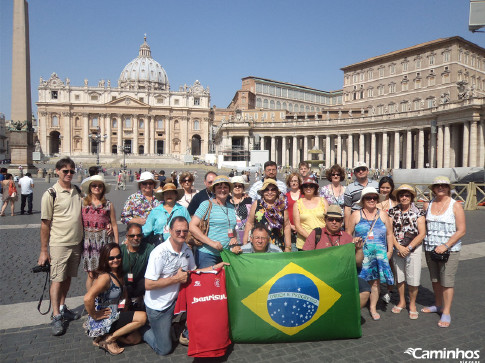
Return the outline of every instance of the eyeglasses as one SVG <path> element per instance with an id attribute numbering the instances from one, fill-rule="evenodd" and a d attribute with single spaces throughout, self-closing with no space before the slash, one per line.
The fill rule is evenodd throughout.
<path id="1" fill-rule="evenodd" d="M 378 200 L 378 196 L 366 196 L 362 199 L 367 200 L 376 200 L 376 201 Z"/>
<path id="2" fill-rule="evenodd" d="M 70 169 L 68 170 L 64 169 L 62 170 L 61 170 L 65 175 L 70 174 L 72 175 L 75 174 L 75 170 Z"/>
<path id="3" fill-rule="evenodd" d="M 98 188 L 100 189 L 104 187 L 104 184 L 91 184 L 91 188 Z"/>
<path id="4" fill-rule="evenodd" d="M 360 168 L 356 168 L 355 171 L 354 169 L 355 173 L 359 173 L 362 172 L 367 171 L 367 168 L 359 167 Z"/>
<path id="5" fill-rule="evenodd" d="M 276 188 L 268 188 L 263 191 L 265 192 L 276 192 L 279 190 Z"/>
<path id="6" fill-rule="evenodd" d="M 325 219 L 329 222 L 336 222 L 340 223 L 344 220 L 341 218 L 332 217 L 328 217 Z"/>
<path id="7" fill-rule="evenodd" d="M 338 173 L 332 173 L 331 176 L 336 176 L 340 177 L 340 174 Z"/>
<path id="8" fill-rule="evenodd" d="M 411 198 L 411 194 L 409 193 L 401 193 L 399 196 L 400 198 L 405 197 L 407 198 Z"/>
<path id="9" fill-rule="evenodd" d="M 150 186 L 154 186 L 154 182 L 150 182 L 146 181 L 145 182 L 141 182 L 141 185 L 146 186 L 146 185 Z"/>
<path id="10" fill-rule="evenodd" d="M 189 183 L 193 181 L 189 179 L 185 179 L 181 182 L 185 183 Z"/>
<path id="11" fill-rule="evenodd" d="M 245 187 L 241 184 L 235 184 L 234 183 L 233 188 L 243 188 Z"/>
<path id="12" fill-rule="evenodd" d="M 139 238 L 143 238 L 143 234 L 128 234 L 127 237 L 132 238 L 138 237 Z"/>
<path id="13" fill-rule="evenodd" d="M 175 231 L 176 235 L 188 234 L 189 232 L 189 230 L 175 230 L 174 233 Z"/>
<path id="14" fill-rule="evenodd" d="M 122 259 L 122 255 L 120 254 L 119 254 L 115 256 L 109 256 L 108 259 L 110 261 L 112 261 L 116 259 L 118 260 Z"/>

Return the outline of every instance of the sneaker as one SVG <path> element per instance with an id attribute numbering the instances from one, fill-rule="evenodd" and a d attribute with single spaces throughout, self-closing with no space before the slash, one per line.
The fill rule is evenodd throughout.
<path id="1" fill-rule="evenodd" d="M 52 335 L 57 336 L 63 335 L 66 332 L 65 327 L 63 323 L 62 317 L 61 315 L 57 315 L 52 318 L 51 326 L 52 330 Z"/>
<path id="2" fill-rule="evenodd" d="M 387 304 L 389 304 L 391 300 L 391 297 L 389 293 L 387 293 L 382 296 L 382 300 Z"/>
<path id="3" fill-rule="evenodd" d="M 74 312 L 68 309 L 67 306 L 63 306 L 60 311 L 63 319 L 67 321 L 69 321 L 78 320 L 81 316 L 81 314 L 77 313 Z"/>

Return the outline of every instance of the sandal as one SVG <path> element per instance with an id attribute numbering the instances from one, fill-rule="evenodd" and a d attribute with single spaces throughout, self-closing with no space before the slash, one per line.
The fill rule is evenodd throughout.
<path id="1" fill-rule="evenodd" d="M 419 312 L 417 311 L 409 311 L 409 318 L 412 320 L 417 320 L 419 316 Z"/>
<path id="2" fill-rule="evenodd" d="M 448 314 L 442 314 L 441 317 L 440 321 L 438 322 L 438 326 L 441 328 L 447 328 L 450 326 L 451 322 L 451 316 Z"/>
<path id="3" fill-rule="evenodd" d="M 421 310 L 421 312 L 426 313 L 441 313 L 441 307 L 439 306 L 432 305 L 428 307 L 423 307 Z"/>
<path id="4" fill-rule="evenodd" d="M 396 305 L 397 306 L 394 306 L 391 310 L 392 313 L 397 314 L 401 313 L 401 311 L 405 308 L 400 307 Z"/>
<path id="5" fill-rule="evenodd" d="M 111 355 L 118 355 L 124 352 L 124 348 L 120 348 L 116 342 L 116 340 L 109 342 L 106 339 L 99 342 L 99 348 L 105 351 Z"/>
<path id="6" fill-rule="evenodd" d="M 376 312 L 377 313 L 374 313 L 370 312 L 371 318 L 375 321 L 381 320 L 380 319 L 380 314 Z"/>
<path id="7" fill-rule="evenodd" d="M 92 342 L 93 346 L 98 347 L 99 347 L 99 343 L 103 340 L 104 336 L 97 336 L 99 337 L 95 337 Z"/>

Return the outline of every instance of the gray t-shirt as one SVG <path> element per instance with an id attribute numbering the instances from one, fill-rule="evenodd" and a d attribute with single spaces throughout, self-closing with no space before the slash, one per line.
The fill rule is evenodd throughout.
<path id="1" fill-rule="evenodd" d="M 244 245 L 241 248 L 242 253 L 256 253 L 256 252 L 253 248 L 252 243 L 248 243 Z M 269 243 L 267 247 L 267 249 L 266 253 L 275 253 L 282 252 L 282 250 L 278 247 L 275 245 L 271 243 Z"/>

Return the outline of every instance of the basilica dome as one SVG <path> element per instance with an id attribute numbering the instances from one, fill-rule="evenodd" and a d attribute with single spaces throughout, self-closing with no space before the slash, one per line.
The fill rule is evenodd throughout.
<path id="1" fill-rule="evenodd" d="M 146 35 L 143 43 L 140 47 L 138 57 L 134 59 L 126 65 L 120 75 L 119 82 L 119 86 L 122 88 L 136 89 L 134 88 L 145 88 L 148 86 L 153 89 L 158 89 L 160 90 L 169 89 L 169 83 L 167 75 L 162 66 L 155 60 L 151 56 L 151 51 L 149 46 L 146 41 Z"/>

